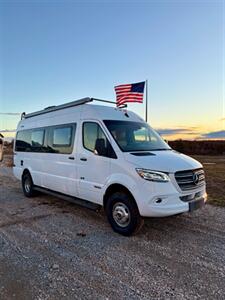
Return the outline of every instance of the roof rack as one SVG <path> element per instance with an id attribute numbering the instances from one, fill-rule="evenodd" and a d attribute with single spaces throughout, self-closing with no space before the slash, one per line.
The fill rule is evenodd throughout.
<path id="1" fill-rule="evenodd" d="M 67 103 L 60 105 L 55 106 L 51 106 L 39 111 L 27 114 L 25 112 L 21 114 L 21 119 L 25 119 L 40 115 L 55 111 L 59 110 L 76 106 L 85 104 L 91 102 L 96 101 L 103 102 L 107 103 L 116 104 L 115 102 L 101 99 L 93 98 L 85 97 L 87 98 L 84 98 Z"/>

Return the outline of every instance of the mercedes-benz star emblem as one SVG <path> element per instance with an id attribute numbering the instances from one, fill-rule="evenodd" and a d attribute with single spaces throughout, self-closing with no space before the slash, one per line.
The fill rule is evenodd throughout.
<path id="1" fill-rule="evenodd" d="M 197 185 L 199 181 L 199 175 L 196 173 L 194 173 L 193 176 L 193 181 L 195 185 Z"/>

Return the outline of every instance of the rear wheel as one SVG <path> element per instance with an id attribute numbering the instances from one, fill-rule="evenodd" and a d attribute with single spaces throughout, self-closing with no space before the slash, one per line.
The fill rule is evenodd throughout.
<path id="1" fill-rule="evenodd" d="M 105 208 L 108 220 L 114 231 L 123 235 L 129 236 L 137 232 L 142 226 L 144 222 L 140 215 L 136 204 L 132 197 L 124 192 L 117 192 L 109 196 L 107 200 Z"/>
<path id="2" fill-rule="evenodd" d="M 33 182 L 32 178 L 30 174 L 30 173 L 26 172 L 28 173 L 25 173 L 22 177 L 22 186 L 23 192 L 26 197 L 33 197 L 35 194 Z"/>

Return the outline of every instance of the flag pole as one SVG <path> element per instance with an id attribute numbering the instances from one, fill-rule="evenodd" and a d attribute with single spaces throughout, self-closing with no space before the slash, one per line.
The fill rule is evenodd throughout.
<path id="1" fill-rule="evenodd" d="M 145 116 L 145 121 L 148 122 L 148 80 L 145 81 L 146 85 L 145 90 L 146 99 L 146 103 Z"/>

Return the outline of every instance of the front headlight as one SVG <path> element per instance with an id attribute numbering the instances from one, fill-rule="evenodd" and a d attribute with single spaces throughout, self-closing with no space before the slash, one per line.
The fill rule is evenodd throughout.
<path id="1" fill-rule="evenodd" d="M 136 170 L 139 175 L 146 180 L 158 182 L 168 182 L 170 180 L 168 175 L 165 173 L 156 171 L 152 171 L 147 169 L 137 168 Z"/>

